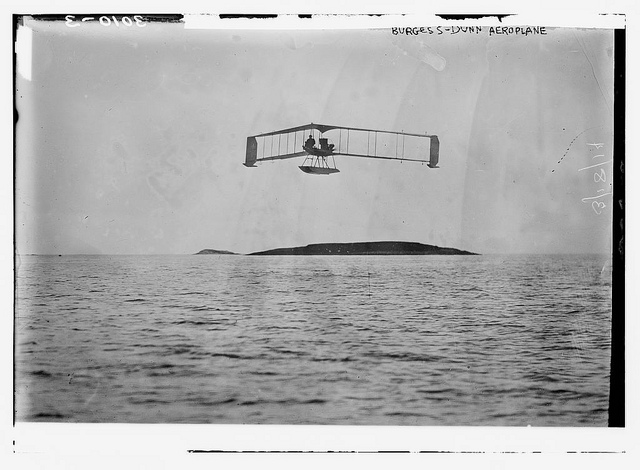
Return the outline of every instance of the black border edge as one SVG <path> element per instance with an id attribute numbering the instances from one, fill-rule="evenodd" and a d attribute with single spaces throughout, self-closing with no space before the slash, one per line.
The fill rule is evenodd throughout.
<path id="1" fill-rule="evenodd" d="M 625 189 L 625 89 L 626 67 L 626 29 L 614 29 L 614 103 L 613 186 L 612 251 L 612 302 L 611 325 L 611 357 L 610 380 L 609 413 L 608 427 L 625 427 L 625 260 L 624 241 Z"/>
<path id="2" fill-rule="evenodd" d="M 13 344 L 12 399 L 12 424 L 14 428 L 16 424 L 16 360 L 17 328 L 17 245 L 16 210 L 17 206 L 16 197 L 16 177 L 17 149 L 16 145 L 17 127 L 19 116 L 17 108 L 17 57 L 16 48 L 18 27 L 23 24 L 24 15 L 14 14 L 11 17 L 12 39 L 11 43 L 12 51 L 12 93 L 13 115 L 13 132 L 12 136 L 13 140 L 13 169 L 13 205 L 12 209 L 13 225 L 13 324 Z"/>

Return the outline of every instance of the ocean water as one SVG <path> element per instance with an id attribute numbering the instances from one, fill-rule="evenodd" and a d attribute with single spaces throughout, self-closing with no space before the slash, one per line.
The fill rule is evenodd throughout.
<path id="1" fill-rule="evenodd" d="M 21 256 L 17 261 L 16 343 L 15 356 L 15 409 L 17 421 L 152 423 L 240 423 L 257 424 L 607 426 L 610 354 L 611 272 L 604 256 L 241 256 Z"/>

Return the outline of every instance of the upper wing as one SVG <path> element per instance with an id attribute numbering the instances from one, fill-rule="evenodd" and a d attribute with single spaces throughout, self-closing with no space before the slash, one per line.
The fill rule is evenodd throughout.
<path id="1" fill-rule="evenodd" d="M 338 155 L 371 158 L 414 161 L 426 163 L 432 168 L 437 167 L 439 156 L 439 138 L 434 135 L 420 134 L 319 124 L 309 124 L 247 137 L 246 159 L 244 165 L 250 167 L 261 161 L 291 158 L 306 155 L 302 148 L 308 133 L 312 134 L 317 131 L 334 144 L 334 155 Z"/>
<path id="2" fill-rule="evenodd" d="M 439 149 L 440 145 L 438 136 L 432 135 L 352 128 L 347 128 L 347 137 L 339 135 L 334 155 L 340 155 L 391 160 L 410 161 L 425 163 L 431 168 L 437 168 L 439 160 Z"/>
<path id="3" fill-rule="evenodd" d="M 322 133 L 327 131 L 331 127 L 312 123 L 310 124 L 256 135 L 247 137 L 246 157 L 244 165 L 248 167 L 256 166 L 256 162 L 292 158 L 305 155 L 307 154 L 301 149 L 305 141 L 305 134 L 316 130 Z"/>

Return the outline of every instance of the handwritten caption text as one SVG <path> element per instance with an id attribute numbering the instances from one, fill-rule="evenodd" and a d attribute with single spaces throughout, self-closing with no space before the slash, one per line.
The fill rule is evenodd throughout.
<path id="1" fill-rule="evenodd" d="M 519 26 L 515 27 L 511 26 L 486 27 L 478 26 L 431 26 L 429 27 L 395 27 L 391 28 L 391 34 L 396 35 L 418 36 L 422 34 L 431 35 L 440 35 L 447 34 L 451 35 L 460 34 L 480 34 L 484 32 L 490 36 L 499 35 L 516 35 L 520 36 L 539 35 L 547 35 L 546 27 L 537 26 Z"/>
<path id="2" fill-rule="evenodd" d="M 98 21 L 103 26 L 111 26 L 112 24 L 118 27 L 122 25 L 126 27 L 136 26 L 141 28 L 147 25 L 141 15 L 133 15 L 132 17 L 126 16 L 121 16 L 119 17 L 115 15 L 108 16 L 104 15 L 98 17 L 88 16 L 83 17 L 77 20 L 75 15 L 65 15 L 65 23 L 67 26 L 72 28 L 81 26 L 84 23 Z"/>
<path id="3" fill-rule="evenodd" d="M 597 190 L 596 195 L 582 198 L 582 203 L 591 203 L 591 207 L 597 215 L 600 215 L 607 205 L 599 199 L 612 194 L 611 187 L 611 183 L 607 184 L 607 175 L 605 170 L 602 166 L 612 163 L 612 160 L 600 162 L 597 159 L 605 157 L 604 153 L 592 156 L 592 160 L 598 162 L 592 165 L 580 169 L 577 171 L 594 170 L 593 179 L 594 183 L 602 184 L 606 187 Z M 600 150 L 604 145 L 603 143 L 587 143 L 591 150 Z"/>

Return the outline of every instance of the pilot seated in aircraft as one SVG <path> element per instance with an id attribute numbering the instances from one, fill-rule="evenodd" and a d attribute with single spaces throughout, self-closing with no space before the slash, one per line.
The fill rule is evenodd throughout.
<path id="1" fill-rule="evenodd" d="M 328 153 L 332 153 L 334 148 L 334 144 L 330 144 L 328 143 L 328 139 L 322 137 L 319 141 L 321 150 Z"/>
<path id="2" fill-rule="evenodd" d="M 310 148 L 310 149 L 315 147 L 315 141 L 312 135 L 309 135 L 309 138 L 306 140 L 305 145 L 306 148 Z"/>

